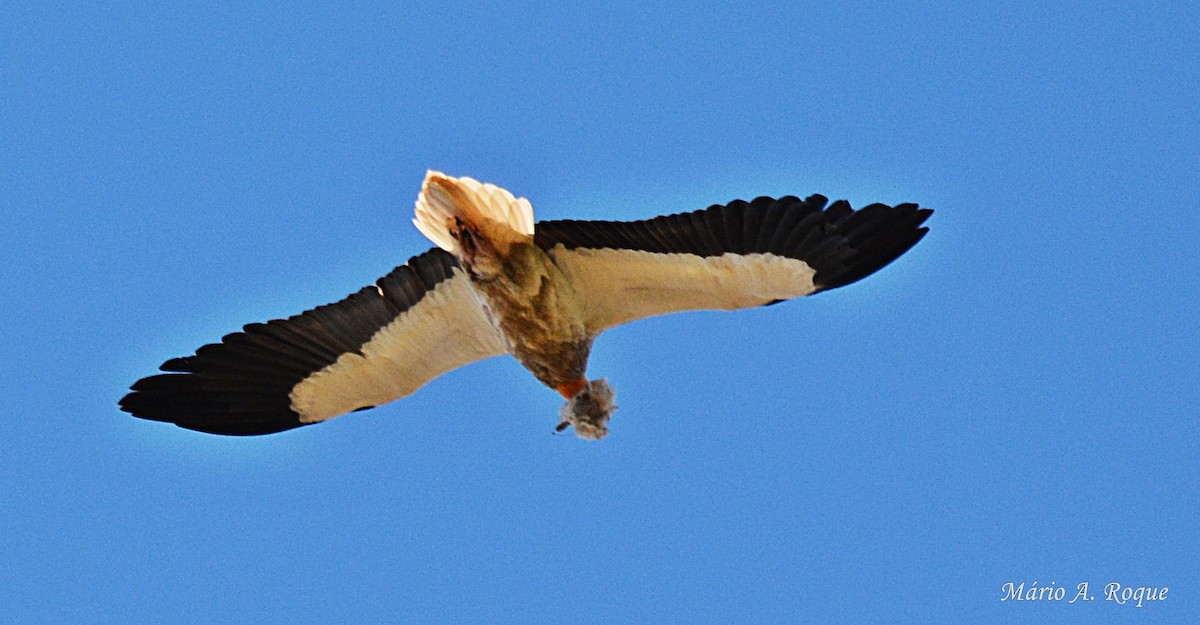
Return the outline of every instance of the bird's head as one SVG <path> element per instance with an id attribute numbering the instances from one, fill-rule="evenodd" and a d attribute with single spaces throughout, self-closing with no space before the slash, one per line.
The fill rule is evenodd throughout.
<path id="1" fill-rule="evenodd" d="M 607 423 L 616 409 L 615 400 L 615 391 L 604 378 L 591 381 L 573 396 L 569 400 L 560 410 L 561 423 L 556 428 L 559 432 L 569 426 L 573 428 L 579 437 L 591 440 L 601 440 L 608 432 Z"/>

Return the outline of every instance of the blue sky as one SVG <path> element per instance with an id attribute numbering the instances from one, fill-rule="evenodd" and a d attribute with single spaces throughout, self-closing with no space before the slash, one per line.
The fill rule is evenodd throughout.
<path id="1" fill-rule="evenodd" d="M 8 3 L 0 9 L 0 261 L 3 418 L 0 422 L 0 621 L 30 623 L 472 622 L 477 623 L 973 622 L 1180 622 L 1200 612 L 1197 318 L 1200 13 L 1179 3 L 970 4 L 786 3 L 663 5 L 428 4 L 78 4 Z M 538 217 L 635 219 L 763 195 L 822 193 L 856 203 L 915 201 L 935 209 L 930 236 L 899 261 L 864 282 L 811 299 L 736 314 L 695 312 L 614 328 L 597 341 L 589 369 L 619 389 L 612 435 L 599 444 L 550 435 L 561 400 L 508 358 L 460 369 L 389 407 L 270 437 L 220 438 L 127 417 L 115 405 L 132 381 L 238 327 L 342 298 L 430 245 L 408 222 L 426 168 L 493 181 L 531 199 Z M 1005 582 L 1090 586 L 1094 602 L 1000 602 Z M 1103 600 L 1105 583 L 1169 588 L 1167 600 L 1140 609 Z"/>

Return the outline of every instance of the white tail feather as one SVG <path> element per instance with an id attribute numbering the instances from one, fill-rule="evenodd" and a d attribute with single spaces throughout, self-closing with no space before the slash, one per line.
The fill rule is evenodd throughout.
<path id="1" fill-rule="evenodd" d="M 427 172 L 421 191 L 415 203 L 415 217 L 413 221 L 416 228 L 442 249 L 455 254 L 461 254 L 457 241 L 450 231 L 449 226 L 457 217 L 479 226 L 484 226 L 481 220 L 491 221 L 520 240 L 532 237 L 534 230 L 532 207 L 527 199 L 515 197 L 505 189 L 467 177 L 456 178 L 433 170 Z"/>

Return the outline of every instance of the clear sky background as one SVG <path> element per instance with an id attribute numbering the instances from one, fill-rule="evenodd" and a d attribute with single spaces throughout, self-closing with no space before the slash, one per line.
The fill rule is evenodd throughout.
<path id="1" fill-rule="evenodd" d="M 0 381 L 0 621 L 15 623 L 728 623 L 732 622 L 1181 623 L 1200 613 L 1200 384 L 1200 216 L 1200 12 L 1184 3 L 911 3 L 891 10 L 873 2 L 553 5 L 472 3 L 354 5 L 206 3 L 6 3 L 0 6 L 0 341 L 5 364 Z M 561 400 L 508 358 L 463 368 L 388 407 L 268 437 L 222 438 L 131 418 L 116 407 L 131 382 L 239 327 L 342 298 L 431 245 L 410 224 L 412 205 L 427 167 L 495 182 L 531 199 L 539 218 L 641 218 L 766 194 L 824 194 L 861 203 L 915 201 L 935 209 L 927 239 L 869 280 L 807 300 L 740 313 L 694 313 L 639 322 L 607 332 L 596 342 L 589 373 L 609 378 L 619 392 L 612 434 L 600 444 L 551 435 Z M 1090 602 L 1000 602 L 1005 582 L 1090 588 Z M 1170 588 L 1166 601 L 1140 608 L 1103 601 L 1105 583 Z"/>

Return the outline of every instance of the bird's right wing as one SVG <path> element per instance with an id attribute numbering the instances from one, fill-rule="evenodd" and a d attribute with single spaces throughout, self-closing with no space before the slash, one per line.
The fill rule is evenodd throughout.
<path id="1" fill-rule="evenodd" d="M 536 225 L 535 242 L 550 255 L 584 302 L 587 329 L 594 335 L 607 328 L 645 317 L 689 310 L 708 309 L 730 310 L 765 305 L 850 284 L 882 268 L 916 244 L 928 230 L 920 226 L 932 212 L 912 204 L 873 204 L 855 211 L 843 200 L 827 206 L 827 198 L 816 194 L 804 200 L 789 196 L 777 199 L 761 197 L 751 202 L 738 201 L 693 212 L 630 222 L 598 221 L 545 221 Z"/>
<path id="2" fill-rule="evenodd" d="M 137 417 L 174 423 L 185 428 L 217 434 L 246 435 L 271 433 L 321 421 L 352 411 L 373 407 L 407 395 L 434 378 L 454 368 L 506 352 L 502 336 L 488 318 L 468 278 L 452 255 L 435 247 L 347 298 L 286 319 L 250 325 L 198 350 L 195 355 L 166 361 L 161 368 L 165 373 L 140 379 L 120 402 L 121 408 Z"/>

